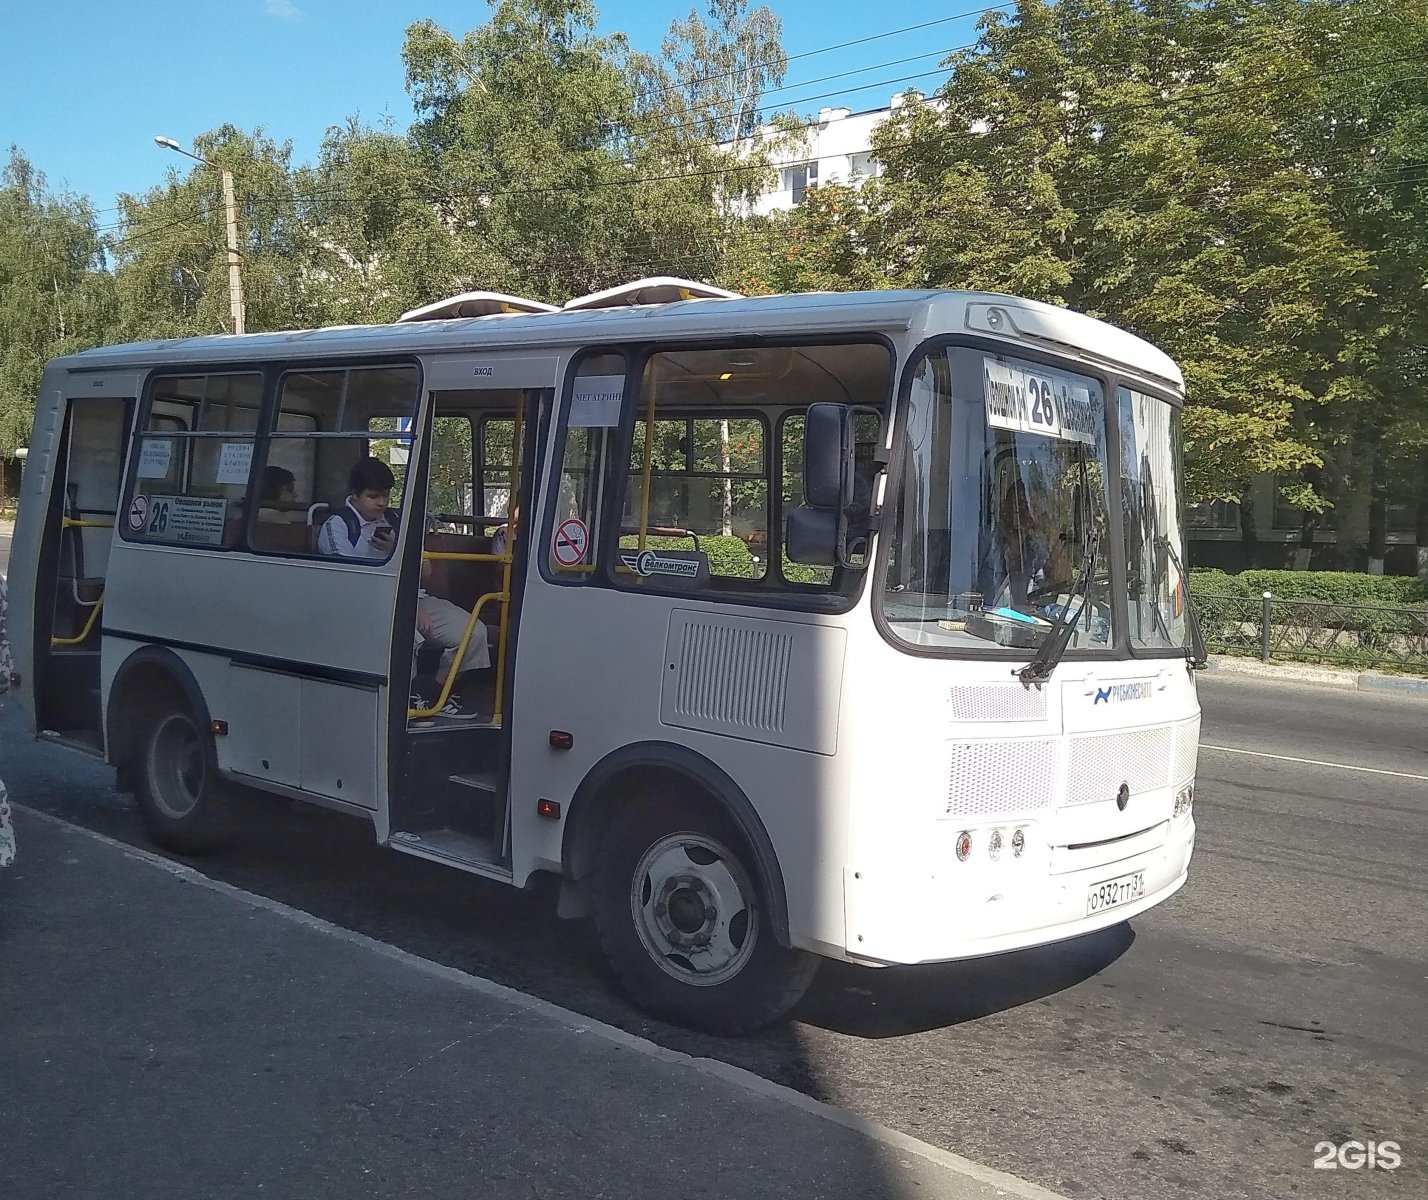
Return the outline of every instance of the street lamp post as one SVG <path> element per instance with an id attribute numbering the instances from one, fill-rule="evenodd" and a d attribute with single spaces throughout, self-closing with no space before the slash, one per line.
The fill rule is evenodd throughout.
<path id="1" fill-rule="evenodd" d="M 236 208 L 232 175 L 230 171 L 200 156 L 182 148 L 176 140 L 162 136 L 157 136 L 153 139 L 158 146 L 175 151 L 220 171 L 225 205 L 226 219 L 227 253 L 230 302 L 234 332 L 242 335 L 245 331 L 245 308 L 243 296 L 237 235 Z"/>

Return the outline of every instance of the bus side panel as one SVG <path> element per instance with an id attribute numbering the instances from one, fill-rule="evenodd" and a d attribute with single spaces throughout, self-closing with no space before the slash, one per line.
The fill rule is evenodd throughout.
<path id="1" fill-rule="evenodd" d="M 672 743 L 689 749 L 718 766 L 750 801 L 771 842 L 783 880 L 791 937 L 795 945 L 835 954 L 844 944 L 842 867 L 846 859 L 847 785 L 840 755 L 792 747 L 795 740 L 832 749 L 830 732 L 838 729 L 838 688 L 818 698 L 829 707 L 825 722 L 800 714 L 781 745 L 764 732 L 742 738 L 665 723 L 660 717 L 672 666 L 666 653 L 672 627 L 700 601 L 593 587 L 560 587 L 532 572 L 522 615 L 524 635 L 518 660 L 512 740 L 512 870 L 517 885 L 533 870 L 561 870 L 564 825 L 537 816 L 537 798 L 559 800 L 568 819 L 572 797 L 592 768 L 610 753 L 639 742 Z M 842 659 L 843 621 L 806 614 L 768 614 L 771 628 L 794 620 L 812 626 L 806 645 L 815 651 L 801 678 L 788 680 L 789 697 L 809 695 L 811 681 L 841 673 L 842 666 L 819 658 L 835 652 Z M 750 623 L 756 610 L 709 604 L 711 619 Z M 552 751 L 548 737 L 552 728 L 572 733 L 575 746 L 567 751 Z"/>
<path id="2" fill-rule="evenodd" d="M 121 661 L 146 642 L 171 648 L 193 671 L 212 719 L 227 722 L 227 733 L 215 739 L 219 770 L 303 790 L 371 811 L 385 801 L 387 680 L 394 633 L 392 611 L 398 562 L 379 565 L 255 556 L 247 553 L 148 545 L 118 540 L 111 553 L 106 629 L 126 636 L 106 636 L 103 684 L 107 718 Z"/>

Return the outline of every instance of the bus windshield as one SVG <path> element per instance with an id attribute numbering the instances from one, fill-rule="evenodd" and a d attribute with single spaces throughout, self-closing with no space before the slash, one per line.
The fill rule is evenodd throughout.
<path id="1" fill-rule="evenodd" d="M 1108 472 L 1104 395 L 1097 380 L 1039 363 L 954 345 L 930 352 L 915 365 L 900 442 L 892 452 L 903 460 L 897 492 L 892 498 L 887 565 L 880 596 L 882 615 L 897 640 L 926 649 L 1032 652 L 1062 623 L 1072 623 L 1069 650 L 1108 649 L 1116 639 L 1109 581 Z"/>

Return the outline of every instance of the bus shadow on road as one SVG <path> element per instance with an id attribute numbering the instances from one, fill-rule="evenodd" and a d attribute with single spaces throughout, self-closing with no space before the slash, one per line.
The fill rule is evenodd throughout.
<path id="1" fill-rule="evenodd" d="M 876 969 L 831 962 L 824 963 L 813 988 L 792 1014 L 795 1020 L 833 1032 L 870 1039 L 897 1037 L 945 1028 L 1022 1006 L 1085 982 L 1113 963 L 1131 947 L 1136 935 L 1127 921 L 1110 928 L 1054 944 L 992 957 L 929 965 Z"/>

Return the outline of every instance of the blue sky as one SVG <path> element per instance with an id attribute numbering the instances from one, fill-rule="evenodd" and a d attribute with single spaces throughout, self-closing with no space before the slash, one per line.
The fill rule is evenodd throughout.
<path id="1" fill-rule="evenodd" d="M 371 125 L 389 116 L 400 131 L 412 120 L 400 58 L 404 29 L 413 21 L 428 17 L 458 35 L 485 21 L 489 10 L 483 1 L 403 0 L 14 0 L 4 18 L 6 50 L 0 81 L 0 153 L 16 144 L 46 176 L 51 188 L 90 195 L 103 225 L 111 216 L 118 192 L 142 193 L 188 161 L 154 146 L 152 138 L 161 133 L 189 146 L 194 136 L 228 122 L 249 131 L 260 125 L 276 142 L 292 141 L 294 163 L 313 161 L 325 129 L 355 114 Z M 790 63 L 784 91 L 768 100 L 767 107 L 809 111 L 843 103 L 855 110 L 880 107 L 905 86 L 936 87 L 938 54 L 975 39 L 974 19 L 959 16 L 981 7 L 976 0 L 898 8 L 836 0 L 773 0 L 768 5 L 781 17 Z M 652 4 L 638 0 L 599 0 L 600 32 L 624 31 L 635 48 L 655 53 L 670 19 L 688 13 L 690 4 Z M 877 39 L 822 54 L 826 47 L 866 38 Z M 886 37 L 877 36 L 921 24 L 926 27 Z"/>

